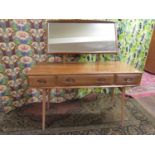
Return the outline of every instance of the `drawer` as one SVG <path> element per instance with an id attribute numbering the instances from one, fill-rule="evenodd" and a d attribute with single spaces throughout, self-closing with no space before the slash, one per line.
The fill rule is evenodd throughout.
<path id="1" fill-rule="evenodd" d="M 55 86 L 56 84 L 56 80 L 55 76 L 29 76 L 29 85 L 32 87 L 46 87 Z"/>
<path id="2" fill-rule="evenodd" d="M 115 83 L 121 85 L 136 85 L 140 84 L 141 76 L 143 75 L 139 74 L 119 74 L 117 75 L 116 76 Z"/>
<path id="3" fill-rule="evenodd" d="M 114 80 L 114 78 L 113 74 L 106 74 L 104 75 L 62 75 L 58 76 L 57 81 L 57 85 L 62 86 L 91 86 L 96 85 L 94 86 L 99 85 L 108 85 L 113 84 Z"/>

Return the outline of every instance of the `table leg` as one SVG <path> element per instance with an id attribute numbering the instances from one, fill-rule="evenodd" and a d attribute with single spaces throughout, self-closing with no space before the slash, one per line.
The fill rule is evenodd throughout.
<path id="1" fill-rule="evenodd" d="M 43 92 L 42 96 L 43 94 L 42 108 L 42 130 L 45 130 L 46 114 L 46 89 L 43 89 Z"/>
<path id="2" fill-rule="evenodd" d="M 123 128 L 124 124 L 124 120 L 125 112 L 124 108 L 125 102 L 125 87 L 122 87 L 121 90 L 122 90 L 121 99 L 121 125 Z"/>
<path id="3" fill-rule="evenodd" d="M 50 89 L 47 89 L 48 98 L 47 101 L 47 110 L 51 109 L 50 108 Z"/>
<path id="4" fill-rule="evenodd" d="M 114 90 L 116 89 L 112 88 L 111 87 L 112 93 L 111 91 L 112 103 L 114 100 Z"/>

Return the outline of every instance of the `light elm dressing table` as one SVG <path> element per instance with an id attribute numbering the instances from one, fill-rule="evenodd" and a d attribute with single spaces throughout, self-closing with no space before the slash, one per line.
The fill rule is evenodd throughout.
<path id="1" fill-rule="evenodd" d="M 88 53 L 96 54 L 105 53 L 111 53 L 116 54 L 118 53 L 117 46 L 117 38 L 116 27 L 115 23 L 111 22 L 107 22 L 100 20 L 50 20 L 47 25 L 48 25 L 48 39 L 47 48 L 48 53 L 59 53 L 63 54 L 64 58 L 64 63 L 41 63 L 34 66 L 28 73 L 28 77 L 29 87 L 41 89 L 43 90 L 42 113 L 42 129 L 45 130 L 46 116 L 46 111 L 49 106 L 49 93 L 50 89 L 55 88 L 84 88 L 107 87 L 112 88 L 114 94 L 114 88 L 118 88 L 122 91 L 121 100 L 122 98 L 121 111 L 121 123 L 123 127 L 124 121 L 124 114 L 125 92 L 126 87 L 139 85 L 141 80 L 142 72 L 127 64 L 119 61 L 113 61 L 89 63 L 65 63 L 66 54 L 73 53 L 77 54 L 82 53 L 86 53 L 85 51 L 89 51 Z"/>

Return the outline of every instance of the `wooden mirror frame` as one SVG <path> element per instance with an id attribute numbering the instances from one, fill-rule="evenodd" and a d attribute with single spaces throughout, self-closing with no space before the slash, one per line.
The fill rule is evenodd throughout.
<path id="1" fill-rule="evenodd" d="M 82 19 L 50 19 L 52 20 L 48 20 L 47 23 L 47 54 L 118 54 L 119 50 L 118 52 L 118 44 L 117 31 L 117 27 L 115 22 L 102 20 L 92 19 L 91 20 L 87 19 L 88 20 Z M 76 51 L 72 52 L 53 52 L 55 51 L 51 52 L 53 51 L 49 52 L 48 49 L 48 23 L 53 23 L 51 22 L 58 23 L 114 23 L 115 25 L 115 36 L 116 40 L 115 43 L 116 51 L 106 51 L 108 52 L 104 51 L 88 51 L 84 52 L 82 51 L 74 52 Z"/>

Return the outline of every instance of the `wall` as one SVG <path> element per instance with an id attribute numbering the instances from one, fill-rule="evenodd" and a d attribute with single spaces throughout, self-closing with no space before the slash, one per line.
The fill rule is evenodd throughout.
<path id="1" fill-rule="evenodd" d="M 61 56 L 57 55 L 46 55 L 45 47 L 46 39 L 46 20 L 13 20 L 0 20 L 0 109 L 7 112 L 11 110 L 24 104 L 29 104 L 33 102 L 40 102 L 41 98 L 41 90 L 39 91 L 35 89 L 29 89 L 28 87 L 26 73 L 30 70 L 32 66 L 40 62 L 47 61 L 51 62 L 55 61 L 58 62 L 62 60 Z M 121 53 L 117 56 L 120 60 L 131 64 L 140 69 L 143 69 L 148 49 L 152 31 L 152 27 L 154 23 L 154 20 L 115 20 L 118 25 L 118 32 L 119 46 Z M 99 89 L 53 89 L 51 92 L 51 102 L 55 102 L 57 103 L 62 102 L 76 98 L 80 98 L 93 91 L 98 92 L 102 92 L 105 90 Z M 96 61 L 96 56 L 89 54 L 82 54 L 84 55 L 70 56 L 69 61 L 73 60 L 82 62 L 89 61 Z M 108 55 L 100 55 L 101 60 L 104 61 L 114 59 L 114 56 Z"/>

